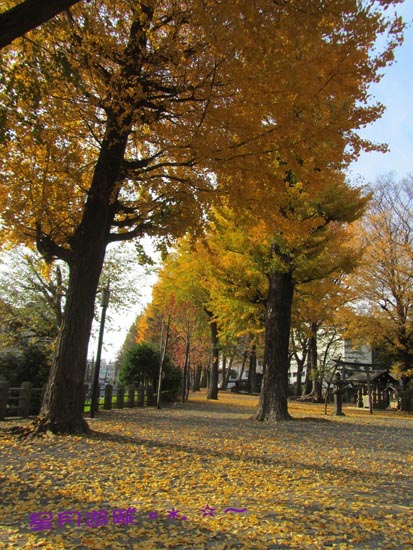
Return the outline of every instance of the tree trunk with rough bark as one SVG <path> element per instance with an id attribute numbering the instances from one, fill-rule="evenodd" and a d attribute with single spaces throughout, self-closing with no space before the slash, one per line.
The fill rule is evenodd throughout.
<path id="1" fill-rule="evenodd" d="M 227 362 L 227 356 L 225 355 L 223 355 L 222 362 L 222 373 L 221 388 L 222 390 L 226 390 L 226 389 L 227 381 L 226 383 L 227 377 L 227 370 L 226 366 Z"/>
<path id="2" fill-rule="evenodd" d="M 292 353 L 294 357 L 295 361 L 297 365 L 297 378 L 295 392 L 295 396 L 299 397 L 302 395 L 303 375 L 304 368 L 308 353 L 308 339 L 299 338 L 301 346 L 301 356 L 298 354 L 295 338 L 293 334 L 291 336 L 291 341 Z"/>
<path id="3" fill-rule="evenodd" d="M 189 384 L 188 379 L 190 363 L 190 338 L 189 331 L 188 329 L 187 336 L 185 352 L 185 356 L 183 373 L 182 382 L 182 402 L 185 402 L 187 399 L 187 393 L 189 389 Z"/>
<path id="4" fill-rule="evenodd" d="M 195 367 L 193 382 L 192 390 L 193 392 L 200 391 L 201 383 L 202 365 L 201 363 L 197 363 Z"/>
<path id="5" fill-rule="evenodd" d="M 304 388 L 304 396 L 308 395 L 311 393 L 312 385 L 312 379 L 311 381 L 312 373 L 312 365 L 310 357 L 310 355 L 308 352 L 307 357 L 307 366 L 305 379 Z"/>
<path id="6" fill-rule="evenodd" d="M 57 256 L 67 261 L 69 268 L 69 281 L 66 304 L 55 356 L 36 426 L 35 433 L 50 430 L 56 433 L 80 433 L 89 431 L 88 426 L 83 417 L 84 393 L 83 388 L 86 367 L 87 353 L 94 312 L 94 303 L 112 225 L 116 214 L 114 200 L 128 140 L 132 128 L 133 110 L 121 93 L 113 101 L 111 113 L 107 117 L 105 133 L 89 190 L 81 221 L 70 241 L 70 248 L 64 249 L 58 246 L 38 228 L 37 243 L 39 250 L 50 257 Z M 125 63 L 122 70 L 122 76 L 126 83 L 139 72 L 141 51 L 144 47 L 146 36 L 140 20 L 135 20 L 131 26 L 129 41 L 125 51 Z M 147 13 L 149 18 L 152 13 L 149 7 Z"/>
<path id="7" fill-rule="evenodd" d="M 288 382 L 289 360 L 289 344 L 292 302 L 294 291 L 294 282 L 291 273 L 281 273 L 272 271 L 268 274 L 269 286 L 266 313 L 264 360 L 265 370 L 256 420 L 270 420 L 277 421 L 290 420 L 291 417 L 288 412 Z"/>
<path id="8" fill-rule="evenodd" d="M 53 432 L 70 433 L 77 433 L 88 432 L 87 424 L 83 418 L 84 396 L 84 381 L 87 358 L 87 352 L 90 332 L 94 314 L 94 304 L 100 273 L 104 258 L 105 244 L 101 244 L 79 256 L 78 260 L 73 262 L 71 269 L 64 317 L 59 336 L 54 360 L 43 400 L 40 416 L 39 430 L 44 431 L 49 429 Z"/>
<path id="9" fill-rule="evenodd" d="M 86 365 L 88 345 L 94 312 L 94 305 L 98 284 L 114 214 L 110 199 L 117 181 L 126 146 L 129 130 L 122 132 L 108 122 L 108 129 L 95 170 L 82 221 L 74 236 L 68 258 L 70 275 L 65 309 L 55 357 L 44 396 L 37 431 L 43 431 L 49 429 L 54 432 L 69 433 L 80 433 L 88 431 L 87 424 L 83 418 L 83 388 Z"/>
<path id="10" fill-rule="evenodd" d="M 309 356 L 311 365 L 312 379 L 312 386 L 311 393 L 315 402 L 323 403 L 322 394 L 322 385 L 321 383 L 318 365 L 318 354 L 317 337 L 318 325 L 314 321 L 311 325 L 311 331 L 312 335 L 309 339 Z"/>
<path id="11" fill-rule="evenodd" d="M 203 365 L 202 367 L 200 383 L 200 388 L 206 388 L 208 387 L 209 369 L 206 365 Z"/>

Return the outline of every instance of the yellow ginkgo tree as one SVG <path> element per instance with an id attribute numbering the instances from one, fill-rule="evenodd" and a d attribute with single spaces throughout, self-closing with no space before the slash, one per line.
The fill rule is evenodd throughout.
<path id="1" fill-rule="evenodd" d="M 310 194 L 305 185 L 292 177 L 273 174 L 276 181 L 272 199 L 264 218 L 256 219 L 254 210 L 241 214 L 229 208 L 222 209 L 213 215 L 206 241 L 209 251 L 210 276 L 203 283 L 209 291 L 210 298 L 222 326 L 246 324 L 255 318 L 255 330 L 265 328 L 264 381 L 257 416 L 259 420 L 267 419 L 284 420 L 289 418 L 287 403 L 288 390 L 289 344 L 293 302 L 295 287 L 315 280 L 322 279 L 333 273 L 350 271 L 354 266 L 358 253 L 352 246 L 349 224 L 358 218 L 364 210 L 368 199 L 360 189 L 352 188 L 346 184 L 343 175 L 337 172 L 336 177 L 317 192 L 315 187 Z M 230 308 L 233 303 L 238 303 L 237 320 L 231 318 Z"/>

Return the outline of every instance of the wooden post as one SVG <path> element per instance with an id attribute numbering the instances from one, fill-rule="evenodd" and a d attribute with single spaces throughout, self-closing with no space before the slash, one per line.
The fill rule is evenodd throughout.
<path id="1" fill-rule="evenodd" d="M 83 386 L 83 411 L 84 411 L 86 404 L 86 400 L 88 396 L 88 384 L 85 383 Z M 44 386 L 43 392 L 45 391 L 45 387 L 47 386 Z M 43 400 L 43 395 L 42 397 L 42 402 Z"/>
<path id="2" fill-rule="evenodd" d="M 369 413 L 372 414 L 373 414 L 373 409 L 372 392 L 371 387 L 370 374 L 369 367 L 366 367 L 366 373 L 368 390 L 369 406 Z"/>
<path id="3" fill-rule="evenodd" d="M 116 405 L 118 409 L 123 409 L 124 407 L 124 398 L 125 388 L 123 385 L 119 385 L 117 389 L 117 396 Z"/>
<path id="4" fill-rule="evenodd" d="M 145 388 L 143 383 L 140 383 L 138 389 L 137 406 L 140 407 L 144 407 L 144 398 Z"/>
<path id="5" fill-rule="evenodd" d="M 6 415 L 7 409 L 8 395 L 9 383 L 6 381 L 0 381 L 0 420 L 4 420 Z"/>
<path id="6" fill-rule="evenodd" d="M 146 386 L 146 398 L 147 396 L 146 402 L 147 406 L 154 406 L 156 403 L 156 401 L 154 393 L 154 388 L 152 384 L 150 384 Z"/>
<path id="7" fill-rule="evenodd" d="M 135 390 L 135 386 L 134 384 L 130 384 L 128 387 L 128 407 L 133 409 L 134 405 Z"/>
<path id="8" fill-rule="evenodd" d="M 357 392 L 357 405 L 359 408 L 363 408 L 363 392 L 362 388 L 359 388 Z"/>
<path id="9" fill-rule="evenodd" d="M 106 384 L 105 387 L 104 406 L 104 410 L 111 410 L 112 408 L 112 402 L 113 386 L 110 384 Z"/>
<path id="10" fill-rule="evenodd" d="M 31 398 L 31 392 L 32 384 L 29 382 L 23 382 L 20 389 L 19 393 L 18 406 L 18 415 L 24 418 L 28 417 L 30 412 Z"/>

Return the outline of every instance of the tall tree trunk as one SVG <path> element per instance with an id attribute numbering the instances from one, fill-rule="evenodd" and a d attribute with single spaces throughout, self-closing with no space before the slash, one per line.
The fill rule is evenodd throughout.
<path id="1" fill-rule="evenodd" d="M 165 328 L 164 320 L 162 319 L 161 331 L 160 342 L 160 353 L 159 370 L 157 380 L 154 376 L 153 385 L 157 395 L 156 399 L 157 407 L 159 410 L 161 407 L 161 401 L 162 381 L 163 369 L 165 361 L 168 345 L 170 334 L 170 324 L 171 316 L 169 313 L 167 323 Z"/>
<path id="2" fill-rule="evenodd" d="M 294 284 L 291 273 L 280 273 L 272 271 L 268 274 L 269 286 L 266 313 L 264 362 L 265 370 L 256 420 L 272 420 L 277 421 L 290 420 L 291 417 L 288 412 L 288 382 L 289 360 L 289 343 L 292 303 L 294 291 Z"/>
<path id="3" fill-rule="evenodd" d="M 402 311 L 402 307 L 398 304 L 398 310 L 400 319 L 396 334 L 397 350 L 397 356 L 399 360 L 400 364 L 400 370 L 404 373 L 408 372 L 412 369 L 413 363 L 413 358 L 411 342 L 411 334 L 406 330 L 407 323 L 406 316 L 404 312 Z"/>
<path id="4" fill-rule="evenodd" d="M 252 394 L 257 393 L 256 372 L 256 367 L 257 363 L 256 356 L 256 347 L 254 344 L 250 353 L 250 360 L 248 377 L 249 387 L 249 393 Z"/>
<path id="5" fill-rule="evenodd" d="M 202 365 L 201 363 L 197 363 L 195 367 L 192 390 L 193 392 L 200 391 L 201 383 Z"/>
<path id="6" fill-rule="evenodd" d="M 297 365 L 297 378 L 295 391 L 295 395 L 299 398 L 302 394 L 302 377 L 307 356 L 308 352 L 308 339 L 300 338 L 297 334 L 297 339 L 299 340 L 301 347 L 301 356 L 299 356 L 297 349 L 295 336 L 293 333 L 291 336 L 291 343 L 292 353 L 294 357 L 295 361 Z"/>
<path id="7" fill-rule="evenodd" d="M 228 368 L 227 370 L 225 384 L 226 384 L 225 388 L 227 388 L 228 381 L 231 375 L 232 369 L 233 364 L 235 356 L 233 355 L 231 355 Z"/>
<path id="8" fill-rule="evenodd" d="M 187 389 L 189 389 L 189 383 L 188 378 L 189 372 L 190 350 L 190 341 L 189 324 L 188 322 L 187 338 L 186 340 L 185 357 L 183 373 L 182 384 L 182 402 L 186 402 Z"/>
<path id="9" fill-rule="evenodd" d="M 297 365 L 297 379 L 296 384 L 295 395 L 298 397 L 302 395 L 302 377 L 304 365 L 304 361 L 300 361 Z"/>
<path id="10" fill-rule="evenodd" d="M 218 399 L 218 378 L 219 356 L 219 349 L 218 330 L 217 323 L 213 320 L 210 324 L 211 335 L 212 353 L 212 358 L 211 362 L 209 382 L 208 386 L 207 399 Z"/>
<path id="11" fill-rule="evenodd" d="M 94 174 L 82 220 L 72 240 L 72 247 L 69 258 L 69 282 L 65 308 L 55 356 L 42 404 L 38 431 L 49 429 L 54 432 L 71 433 L 80 433 L 89 429 L 83 418 L 83 388 L 89 339 L 94 313 L 94 303 L 114 213 L 111 203 L 111 196 L 118 177 L 126 146 L 128 131 L 120 132 L 114 123 L 108 122 L 108 127 Z"/>
<path id="12" fill-rule="evenodd" d="M 63 320 L 59 334 L 55 356 L 42 404 L 40 415 L 40 431 L 48 429 L 54 432 L 71 433 L 80 433 L 89 431 L 86 423 L 83 418 L 84 396 L 84 380 L 86 367 L 89 338 L 94 314 L 94 303 L 100 274 L 104 257 L 105 245 L 99 247 L 95 246 L 88 254 L 80 255 L 71 265 L 66 304 Z"/>
<path id="13" fill-rule="evenodd" d="M 70 242 L 71 250 L 66 252 L 69 269 L 69 282 L 66 304 L 56 352 L 43 401 L 36 431 L 50 430 L 65 433 L 80 433 L 88 430 L 87 424 L 83 417 L 83 388 L 88 346 L 94 311 L 94 302 L 115 212 L 114 199 L 128 139 L 132 126 L 132 109 L 127 91 L 127 82 L 139 75 L 141 52 L 145 46 L 146 36 L 141 19 L 137 18 L 132 24 L 128 44 L 125 50 L 125 60 L 121 75 L 125 89 L 120 87 L 119 94 L 114 97 L 111 112 L 107 120 L 105 133 L 81 220 Z M 45 252 L 52 239 L 44 238 L 40 228 L 37 246 Z M 152 17 L 152 9 L 148 8 L 145 13 L 148 17 Z M 56 246 L 50 252 L 56 250 Z"/>
<path id="14" fill-rule="evenodd" d="M 222 362 L 222 375 L 221 386 L 222 390 L 226 390 L 227 368 L 226 370 L 227 359 L 227 355 L 223 355 Z"/>
<path id="15" fill-rule="evenodd" d="M 246 364 L 248 356 L 248 349 L 245 349 L 243 356 L 243 359 L 240 372 L 239 378 L 240 380 L 242 379 Z"/>
<path id="16" fill-rule="evenodd" d="M 319 403 L 323 402 L 322 395 L 322 387 L 318 365 L 318 355 L 317 336 L 317 332 L 319 327 L 317 323 L 313 322 L 311 325 L 311 336 L 309 339 L 309 356 L 311 365 L 312 377 L 312 386 L 311 393 L 313 396 L 314 401 L 319 402 Z"/>
<path id="17" fill-rule="evenodd" d="M 206 365 L 202 365 L 201 377 L 200 384 L 200 388 L 206 388 L 208 387 L 209 369 Z"/>
<path id="18" fill-rule="evenodd" d="M 309 352 L 307 355 L 307 365 L 305 381 L 304 386 L 304 395 L 308 395 L 311 393 L 312 385 L 312 366 L 310 354 Z M 309 346 L 310 337 L 308 340 L 308 348 Z"/>

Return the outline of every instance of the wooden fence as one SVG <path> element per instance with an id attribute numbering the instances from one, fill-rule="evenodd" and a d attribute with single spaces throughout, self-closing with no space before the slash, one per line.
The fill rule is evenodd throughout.
<path id="1" fill-rule="evenodd" d="M 10 387 L 8 382 L 0 381 L 0 420 L 4 420 L 7 417 L 19 417 L 26 418 L 30 416 L 35 416 L 39 413 L 45 387 L 39 388 L 33 388 L 31 382 L 23 382 L 20 387 Z M 115 386 L 108 384 L 99 384 L 99 401 L 98 410 L 105 410 L 152 406 L 156 406 L 156 395 L 152 386 L 145 386 L 141 383 L 137 388 L 134 384 L 127 386 L 119 385 Z M 84 394 L 85 398 L 84 411 L 86 414 L 90 412 L 91 392 L 91 388 L 85 384 L 85 389 Z M 167 396 L 168 392 L 162 392 L 164 398 L 172 396 Z"/>

